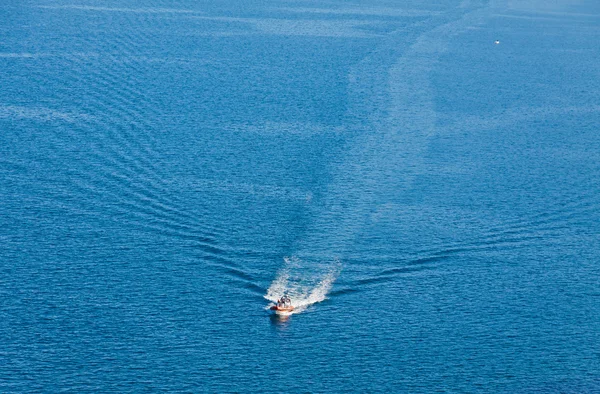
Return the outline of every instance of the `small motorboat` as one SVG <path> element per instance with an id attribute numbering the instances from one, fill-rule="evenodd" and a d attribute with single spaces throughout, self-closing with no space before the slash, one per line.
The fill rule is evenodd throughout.
<path id="1" fill-rule="evenodd" d="M 285 295 L 284 296 L 280 298 L 277 302 L 277 304 L 270 307 L 269 309 L 275 313 L 275 314 L 285 316 L 292 314 L 294 310 L 294 308 L 289 297 Z"/>

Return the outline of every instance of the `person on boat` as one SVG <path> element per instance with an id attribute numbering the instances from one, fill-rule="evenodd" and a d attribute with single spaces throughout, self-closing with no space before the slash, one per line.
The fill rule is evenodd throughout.
<path id="1" fill-rule="evenodd" d="M 285 308 L 288 307 L 291 302 L 291 301 L 287 295 L 283 295 L 282 297 L 277 300 L 277 307 L 281 308 Z"/>

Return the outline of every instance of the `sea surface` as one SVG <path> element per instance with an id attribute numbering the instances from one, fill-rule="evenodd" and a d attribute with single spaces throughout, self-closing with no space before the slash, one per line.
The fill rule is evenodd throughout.
<path id="1" fill-rule="evenodd" d="M 409 0 L 327 1 L 305 0 L 1 0 L 0 5 L 0 393 L 216 392 L 379 392 L 600 393 L 600 3 L 596 0 Z M 298 312 L 285 319 L 270 315 L 268 307 L 287 292 Z"/>

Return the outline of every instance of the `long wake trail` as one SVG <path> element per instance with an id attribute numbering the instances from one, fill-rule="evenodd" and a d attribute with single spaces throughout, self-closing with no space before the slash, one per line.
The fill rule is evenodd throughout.
<path id="1" fill-rule="evenodd" d="M 374 111 L 370 116 L 368 125 L 354 136 L 343 156 L 332 168 L 333 180 L 328 186 L 322 206 L 327 208 L 316 218 L 313 231 L 296 246 L 297 255 L 284 259 L 284 264 L 268 289 L 265 298 L 273 302 L 285 294 L 289 296 L 297 312 L 301 312 L 311 305 L 324 300 L 342 270 L 340 260 L 326 259 L 333 254 L 339 256 L 351 251 L 364 226 L 373 225 L 379 220 L 372 213 L 380 211 L 389 212 L 390 218 L 394 218 L 394 208 L 405 193 L 412 189 L 414 180 L 424 168 L 430 141 L 439 131 L 436 127 L 435 89 L 431 82 L 431 72 L 440 57 L 447 49 L 449 36 L 454 36 L 484 20 L 495 6 L 496 0 L 471 12 L 462 9 L 471 3 L 465 0 L 462 6 L 447 19 L 432 19 L 431 24 L 406 47 L 398 45 L 406 40 L 406 31 L 400 30 L 388 34 L 371 57 L 366 59 L 362 69 L 360 65 L 352 72 L 359 76 L 373 75 L 372 64 L 381 64 L 377 71 L 384 77 L 373 89 L 351 83 L 349 89 L 356 89 L 359 106 L 349 109 L 349 115 L 362 114 L 362 106 L 368 93 L 384 111 Z"/>

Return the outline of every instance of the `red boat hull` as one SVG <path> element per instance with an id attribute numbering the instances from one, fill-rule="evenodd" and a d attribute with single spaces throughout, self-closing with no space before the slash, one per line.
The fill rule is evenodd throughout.
<path id="1" fill-rule="evenodd" d="M 294 307 L 293 306 L 287 307 L 279 307 L 275 305 L 270 307 L 270 310 L 274 311 L 276 314 L 283 315 L 288 315 L 292 313 L 294 309 Z"/>

